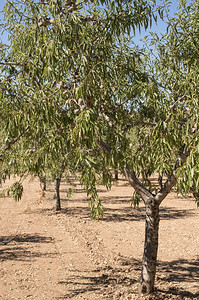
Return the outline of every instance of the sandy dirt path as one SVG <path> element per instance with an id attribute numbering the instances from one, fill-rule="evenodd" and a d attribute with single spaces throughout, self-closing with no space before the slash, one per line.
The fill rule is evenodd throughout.
<path id="1" fill-rule="evenodd" d="M 103 188 L 99 187 L 100 194 L 104 207 L 104 219 L 100 221 L 90 219 L 86 195 L 80 185 L 76 186 L 74 195 L 69 201 L 66 196 L 69 186 L 63 181 L 61 186 L 62 212 L 56 213 L 53 209 L 53 185 L 48 183 L 46 197 L 42 197 L 39 182 L 26 180 L 22 200 L 17 202 L 10 198 L 0 199 L 0 279 L 0 299 L 4 300 L 29 299 L 78 299 L 92 300 L 111 299 L 138 299 L 138 289 L 144 240 L 144 209 L 142 203 L 139 209 L 132 208 L 129 203 L 133 190 L 123 178 L 109 192 Z M 197 209 L 192 197 L 184 198 L 172 193 L 163 203 L 161 210 L 160 235 L 156 285 L 156 292 L 147 299 L 199 299 L 199 209 Z"/>

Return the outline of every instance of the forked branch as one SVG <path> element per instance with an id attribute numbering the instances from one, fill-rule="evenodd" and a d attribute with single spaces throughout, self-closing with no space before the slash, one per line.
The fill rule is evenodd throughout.
<path id="1" fill-rule="evenodd" d="M 146 201 L 150 198 L 155 196 L 147 189 L 144 186 L 138 179 L 133 171 L 130 171 L 128 164 L 127 163 L 124 170 L 122 170 L 122 171 L 126 178 L 129 182 L 130 184 L 135 190 L 142 198 L 145 202 Z M 99 140 L 97 144 L 104 152 L 109 153 L 110 153 L 111 149 L 111 147 L 101 140 Z"/>
<path id="2" fill-rule="evenodd" d="M 171 190 L 177 182 L 176 171 L 183 166 L 190 154 L 191 150 L 191 148 L 188 148 L 185 146 L 180 156 L 176 161 L 172 174 L 170 175 L 163 186 L 160 191 L 156 194 L 155 199 L 158 203 L 161 203 L 165 197 L 169 194 Z"/>

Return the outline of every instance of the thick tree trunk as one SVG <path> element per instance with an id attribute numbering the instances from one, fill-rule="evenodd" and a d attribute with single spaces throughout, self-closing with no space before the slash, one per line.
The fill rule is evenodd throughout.
<path id="1" fill-rule="evenodd" d="M 54 192 L 55 206 L 55 210 L 57 211 L 61 210 L 60 194 L 60 187 L 61 179 L 59 178 L 55 178 L 54 181 Z"/>
<path id="2" fill-rule="evenodd" d="M 157 257 L 158 245 L 158 240 L 159 218 L 159 205 L 156 201 L 154 197 L 152 197 L 145 201 L 146 209 L 146 216 L 145 239 L 144 252 L 142 262 L 141 286 L 141 293 L 144 294 L 148 294 L 153 292 L 154 290 L 154 285 L 156 270 Z"/>

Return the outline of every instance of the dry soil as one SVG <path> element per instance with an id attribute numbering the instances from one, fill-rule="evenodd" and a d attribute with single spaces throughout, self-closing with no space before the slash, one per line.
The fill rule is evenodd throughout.
<path id="1" fill-rule="evenodd" d="M 172 193 L 165 199 L 161 207 L 161 214 L 156 287 L 154 294 L 144 298 L 140 297 L 138 291 L 144 241 L 145 219 L 144 205 L 135 209 L 130 206 L 129 200 L 134 191 L 124 179 L 120 179 L 109 192 L 104 187 L 99 187 L 99 194 L 104 206 L 104 219 L 99 221 L 90 218 L 86 194 L 78 183 L 75 188 L 75 192 L 71 198 L 67 199 L 69 184 L 63 181 L 61 185 L 62 211 L 58 213 L 54 212 L 53 193 L 53 184 L 48 182 L 46 192 L 43 196 L 37 179 L 24 181 L 24 192 L 21 201 L 17 202 L 10 198 L 0 198 L 0 299 L 4 300 L 31 299 L 43 300 L 60 299 L 83 299 L 87 300 L 122 299 L 199 299 L 199 210 L 191 196 L 185 198 Z"/>

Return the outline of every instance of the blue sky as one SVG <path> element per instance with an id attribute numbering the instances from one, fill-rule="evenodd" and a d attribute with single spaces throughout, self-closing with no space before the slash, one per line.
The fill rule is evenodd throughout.
<path id="1" fill-rule="evenodd" d="M 153 24 L 152 28 L 148 29 L 146 33 L 143 28 L 140 36 L 138 33 L 134 39 L 134 42 L 141 45 L 142 44 L 139 40 L 143 38 L 145 35 L 151 31 L 154 32 L 154 31 L 158 33 L 164 33 L 166 30 L 166 23 L 163 21 L 159 19 L 158 21 L 158 25 Z M 170 0 L 171 3 L 170 8 L 170 16 L 171 16 L 176 12 L 178 3 L 178 0 Z M 6 2 L 6 0 L 0 0 L 0 11 L 2 10 L 4 5 Z M 4 42 L 6 42 L 7 38 L 7 36 L 4 32 L 4 35 L 1 36 L 1 40 Z M 0 12 L 0 19 L 2 18 L 2 14 Z M 160 3 L 160 0 L 157 0 L 157 3 Z M 190 1 L 192 0 L 188 0 L 188 3 L 192 2 Z"/>
<path id="2" fill-rule="evenodd" d="M 145 36 L 149 34 L 149 32 L 155 32 L 159 34 L 162 34 L 166 32 L 167 24 L 165 19 L 165 21 L 161 20 L 158 16 L 158 21 L 156 25 L 155 22 L 153 22 L 152 27 L 147 29 L 146 32 L 143 28 L 140 35 L 138 31 L 137 33 L 133 40 L 134 40 L 135 44 L 142 46 L 144 44 L 139 40 L 142 40 Z M 179 0 L 170 0 L 169 11 L 169 17 L 171 17 L 177 12 Z M 156 0 L 157 5 L 163 4 L 161 0 Z M 192 2 L 191 0 L 187 0 L 187 2 L 188 4 Z"/>
<path id="3" fill-rule="evenodd" d="M 1 22 L 2 15 L 1 12 L 5 3 L 6 3 L 6 0 L 0 0 L 0 24 Z M 7 34 L 4 33 L 0 38 L 3 42 L 6 42 L 7 38 Z"/>

